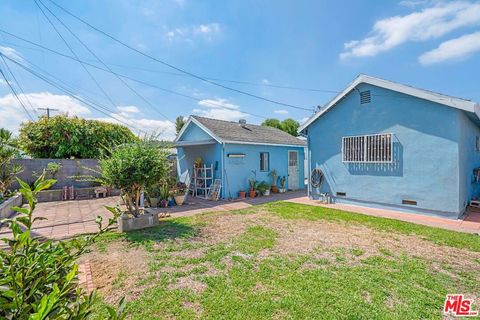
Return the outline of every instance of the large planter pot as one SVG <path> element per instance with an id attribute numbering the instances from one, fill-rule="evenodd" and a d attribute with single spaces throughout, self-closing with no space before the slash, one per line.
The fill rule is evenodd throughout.
<path id="1" fill-rule="evenodd" d="M 239 198 L 242 199 L 246 198 L 246 192 L 244 191 L 239 191 Z"/>
<path id="2" fill-rule="evenodd" d="M 174 195 L 175 203 L 180 206 L 181 204 L 182 206 L 185 200 L 186 195 L 176 195 L 175 197 Z"/>
<path id="3" fill-rule="evenodd" d="M 277 186 L 273 186 L 272 185 L 271 190 L 273 193 L 278 193 L 279 190 L 278 190 Z"/>
<path id="4" fill-rule="evenodd" d="M 270 190 L 264 190 L 266 191 L 262 194 L 265 196 L 269 196 L 270 194 Z"/>
<path id="5" fill-rule="evenodd" d="M 150 197 L 149 200 L 151 207 L 158 207 L 159 200 L 157 199 L 159 198 L 154 197 L 156 198 Z"/>
<path id="6" fill-rule="evenodd" d="M 125 214 L 118 218 L 117 223 L 118 221 L 118 228 L 120 232 L 124 232 L 141 229 L 147 228 L 159 225 L 158 213 L 146 213 L 135 217 L 130 217 Z"/>
<path id="7" fill-rule="evenodd" d="M 286 192 L 286 188 L 279 188 L 279 193 L 285 193 Z"/>
<path id="8" fill-rule="evenodd" d="M 250 198 L 254 198 L 256 195 L 256 191 L 254 190 L 250 190 L 249 192 L 249 196 Z"/>

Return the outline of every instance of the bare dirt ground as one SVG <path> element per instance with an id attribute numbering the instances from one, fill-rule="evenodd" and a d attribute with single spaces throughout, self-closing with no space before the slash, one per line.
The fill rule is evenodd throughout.
<path id="1" fill-rule="evenodd" d="M 340 253 L 348 264 L 358 264 L 367 257 L 381 254 L 392 257 L 407 256 L 420 257 L 432 263 L 432 272 L 447 272 L 443 266 L 448 265 L 451 269 L 479 274 L 480 253 L 461 249 L 438 245 L 418 237 L 379 231 L 359 225 L 321 221 L 288 220 L 279 218 L 267 212 L 258 212 L 251 214 L 242 214 L 224 213 L 205 216 L 201 218 L 205 223 L 201 226 L 197 235 L 188 239 L 176 239 L 156 244 L 157 253 L 148 252 L 142 245 L 133 246 L 124 240 L 116 240 L 109 244 L 105 253 L 94 249 L 83 258 L 90 260 L 94 285 L 107 302 L 112 303 L 117 301 L 118 297 L 123 296 L 133 299 L 151 285 L 153 281 L 143 281 L 148 274 L 149 263 L 155 260 L 155 256 L 173 243 L 180 247 L 186 243 L 191 244 L 187 248 L 167 253 L 171 259 L 180 261 L 200 259 L 205 256 L 210 247 L 223 243 L 227 245 L 243 234 L 249 226 L 261 226 L 274 230 L 277 236 L 274 248 L 262 250 L 254 259 L 262 259 L 275 255 L 293 256 L 311 255 L 334 262 Z M 217 269 L 209 263 L 202 262 L 194 265 L 160 266 L 156 274 L 186 273 L 169 284 L 169 288 L 188 288 L 198 293 L 204 291 L 207 286 L 189 273 L 195 268 L 203 268 L 205 274 L 219 274 L 226 271 Z M 241 253 L 231 252 L 221 260 L 227 269 L 232 265 L 232 257 Z M 306 263 L 303 268 L 318 268 L 319 266 Z M 193 305 L 193 309 L 199 308 Z"/>

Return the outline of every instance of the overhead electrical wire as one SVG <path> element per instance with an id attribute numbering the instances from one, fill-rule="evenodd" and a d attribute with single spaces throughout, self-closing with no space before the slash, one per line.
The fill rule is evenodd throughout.
<path id="1" fill-rule="evenodd" d="M 108 73 L 112 73 L 117 75 L 120 77 L 148 86 L 155 88 L 168 93 L 183 97 L 188 99 L 197 101 L 199 102 L 204 100 L 172 90 L 161 87 L 157 85 L 146 82 L 126 75 L 120 74 L 112 70 L 105 69 L 96 65 L 87 62 L 83 60 L 79 60 L 84 64 L 89 66 L 103 71 Z M 22 41 L 23 41 L 52 53 L 63 57 L 69 59 L 73 60 L 78 61 L 76 58 L 68 55 L 49 48 L 37 43 L 19 36 L 13 34 L 7 31 L 0 29 L 0 32 L 6 34 Z M 252 113 L 244 111 L 239 111 L 245 114 L 264 119 L 267 119 L 267 117 Z M 211 101 L 207 104 L 224 108 L 223 104 Z"/>
<path id="2" fill-rule="evenodd" d="M 13 87 L 10 82 L 1 68 L 0 67 L 0 72 L 5 81 L 10 88 L 13 94 L 16 98 L 20 104 L 30 120 L 32 121 L 34 120 L 33 118 L 24 104 L 19 97 L 16 91 Z M 1 54 L 3 57 L 3 53 L 0 52 L 0 56 Z"/>
<path id="3" fill-rule="evenodd" d="M 131 124 L 126 122 L 121 119 L 119 119 L 111 114 L 109 109 L 102 105 L 92 101 L 91 99 L 85 99 L 80 97 L 74 92 L 70 90 L 64 86 L 53 81 L 35 71 L 27 66 L 16 60 L 4 55 L 4 54 L 0 53 L 2 56 L 34 76 L 44 81 L 54 87 L 65 93 L 72 98 L 91 107 L 93 109 L 101 113 L 114 120 L 118 121 L 118 122 L 142 132 L 143 130 L 140 129 Z M 108 112 L 103 111 L 105 110 Z"/>
<path id="4" fill-rule="evenodd" d="M 312 111 L 312 108 L 301 107 L 286 103 L 281 102 L 263 97 L 231 87 L 218 83 L 207 78 L 193 73 L 157 58 L 133 47 L 130 45 L 102 30 L 94 26 L 88 22 L 72 13 L 52 0 L 48 0 L 55 6 L 72 17 L 86 25 L 92 29 L 100 33 L 125 47 L 143 56 L 159 63 L 184 74 L 202 81 L 222 88 L 228 90 L 254 98 L 269 102 L 275 104 L 283 106 L 301 110 Z"/>
<path id="5" fill-rule="evenodd" d="M 111 70 L 109 66 L 82 41 L 63 21 L 58 17 L 40 0 L 38 0 L 51 15 L 66 29 L 68 30 L 71 35 L 77 39 L 88 52 L 109 71 L 116 76 L 117 79 L 121 81 L 124 85 L 138 97 L 156 111 L 163 117 L 169 121 L 169 122 L 174 123 L 162 112 L 154 105 L 136 90 L 133 88 L 125 81 L 118 75 Z"/>
<path id="6" fill-rule="evenodd" d="M 81 61 L 76 53 L 66 40 L 53 23 L 38 3 L 37 0 L 34 0 L 34 2 L 41 12 L 46 19 L 57 34 L 62 40 L 66 46 L 85 71 L 88 74 L 91 79 L 104 95 L 107 99 L 112 105 L 115 109 L 117 107 L 115 103 L 108 93 L 107 93 L 96 79 L 90 72 L 86 67 L 82 61 Z"/>

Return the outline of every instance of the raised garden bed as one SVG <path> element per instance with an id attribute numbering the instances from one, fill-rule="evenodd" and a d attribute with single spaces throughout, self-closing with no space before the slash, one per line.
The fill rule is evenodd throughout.
<path id="1" fill-rule="evenodd" d="M 118 230 L 121 232 L 127 232 L 127 231 L 143 229 L 159 225 L 159 218 L 158 213 L 149 213 L 145 212 L 147 213 L 142 214 L 137 217 L 130 217 L 125 214 L 118 218 Z"/>
<path id="2" fill-rule="evenodd" d="M 21 206 L 22 204 L 22 199 L 23 199 L 21 194 L 17 194 L 9 198 L 0 204 L 0 219 L 8 218 L 12 216 L 15 213 L 11 208 L 15 206 Z"/>

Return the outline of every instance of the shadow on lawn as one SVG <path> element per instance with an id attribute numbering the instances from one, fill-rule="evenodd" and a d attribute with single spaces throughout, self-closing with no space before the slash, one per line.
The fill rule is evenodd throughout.
<path id="1" fill-rule="evenodd" d="M 131 231 L 124 234 L 124 238 L 128 241 L 134 243 L 150 243 L 154 242 L 157 243 L 162 242 L 166 240 L 170 240 L 186 238 L 192 237 L 196 235 L 198 231 L 198 229 L 188 224 L 175 221 L 161 221 L 159 226 L 141 230 Z"/>

